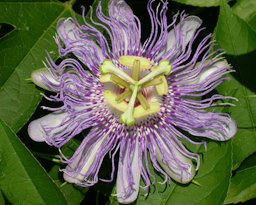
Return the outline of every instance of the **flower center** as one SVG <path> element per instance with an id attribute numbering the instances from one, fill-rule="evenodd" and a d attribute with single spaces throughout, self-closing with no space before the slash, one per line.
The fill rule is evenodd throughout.
<path id="1" fill-rule="evenodd" d="M 120 122 L 128 126 L 134 125 L 138 119 L 154 114 L 160 111 L 160 104 L 149 99 L 146 94 L 148 89 L 152 90 L 153 89 L 156 91 L 157 95 L 162 96 L 168 94 L 168 85 L 166 80 L 165 75 L 169 75 L 171 71 L 171 66 L 169 61 L 165 60 L 160 61 L 158 65 L 152 66 L 150 60 L 146 58 L 137 56 L 120 56 L 119 62 L 124 66 L 132 70 L 130 74 L 117 67 L 112 61 L 108 59 L 104 61 L 100 67 L 101 76 L 100 77 L 100 81 L 105 84 L 111 83 L 113 86 L 105 86 L 104 97 L 109 106 L 120 113 Z M 146 71 L 146 75 L 142 75 L 143 71 Z"/>

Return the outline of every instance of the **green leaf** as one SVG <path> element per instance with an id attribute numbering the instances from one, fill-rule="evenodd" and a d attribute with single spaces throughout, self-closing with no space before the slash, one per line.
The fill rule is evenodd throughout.
<path id="1" fill-rule="evenodd" d="M 221 0 L 206 0 L 208 1 L 202 0 L 174 0 L 174 1 L 185 4 L 195 6 L 204 7 L 208 7 L 217 6 L 219 5 L 219 1 Z"/>
<path id="2" fill-rule="evenodd" d="M 256 152 L 254 152 L 254 153 L 244 160 L 240 166 L 239 165 L 238 171 L 240 171 L 251 167 L 256 166 Z"/>
<path id="3" fill-rule="evenodd" d="M 251 199 L 256 198 L 256 166 L 239 171 L 238 170 L 233 178 L 232 176 L 232 178 L 228 192 L 227 198 L 225 200 L 225 204 L 231 203 L 235 203 L 244 202 Z"/>
<path id="4" fill-rule="evenodd" d="M 174 183 L 174 182 L 167 186 L 156 183 L 155 186 L 151 186 L 149 196 L 145 197 L 146 192 L 141 188 L 137 202 L 134 204 L 139 205 L 179 205 L 183 204 L 190 205 L 222 205 L 226 195 L 231 174 L 231 167 L 232 163 L 231 157 L 232 149 L 231 142 L 223 143 L 218 144 L 214 142 L 210 142 L 208 145 L 208 149 L 205 153 L 204 148 L 199 149 L 199 153 L 203 153 L 203 159 L 201 159 L 201 165 L 197 174 L 194 180 L 201 185 L 197 185 L 191 182 L 189 185 L 181 185 Z M 111 205 L 119 204 L 113 196 L 111 199 L 112 200 Z"/>
<path id="5" fill-rule="evenodd" d="M 84 198 L 88 188 L 80 187 L 76 186 L 72 184 L 66 183 L 60 180 L 59 174 L 59 170 L 64 167 L 61 167 L 57 165 L 56 165 L 50 170 L 49 174 L 54 180 L 57 185 L 64 195 L 67 200 L 69 205 L 77 205 L 81 203 Z"/>
<path id="6" fill-rule="evenodd" d="M 255 80 L 256 70 L 252 69 L 255 65 L 256 51 L 249 54 L 243 56 L 239 56 L 233 57 L 229 56 L 229 61 L 234 67 L 236 71 L 232 76 L 230 75 L 231 80 L 222 84 L 217 88 L 218 92 L 223 95 L 236 97 L 238 100 L 237 102 L 233 102 L 237 106 L 233 107 L 229 107 L 228 111 L 230 112 L 232 118 L 236 121 L 238 129 L 236 136 L 232 139 L 233 147 L 233 169 L 237 169 L 243 160 L 245 159 L 256 151 L 256 106 L 255 108 L 256 100 L 256 89 Z"/>
<path id="7" fill-rule="evenodd" d="M 63 166 L 58 165 L 54 165 L 49 172 L 49 174 L 51 177 L 55 182 L 64 195 L 67 200 L 69 205 L 76 205 L 81 203 L 84 198 L 88 188 L 84 187 L 75 186 L 75 185 L 65 182 L 64 183 L 63 177 L 60 177 L 60 175 L 64 174 L 61 172 L 60 174 L 60 170 L 64 168 L 62 167 L 67 165 L 61 165 Z M 79 141 L 75 139 L 71 139 L 70 141 L 61 148 L 61 152 L 66 156 L 64 157 L 70 158 L 78 147 L 80 143 Z"/>
<path id="8" fill-rule="evenodd" d="M 0 191 L 0 204 L 5 205 L 5 201 L 1 190 Z"/>
<path id="9" fill-rule="evenodd" d="M 256 100 L 256 89 L 254 77 L 256 73 L 254 67 L 255 67 L 254 60 L 256 56 L 256 52 L 250 52 L 256 48 L 256 41 L 255 34 L 249 26 L 241 19 L 232 13 L 231 9 L 227 4 L 222 1 L 221 5 L 220 14 L 216 30 L 216 39 L 223 49 L 229 54 L 236 55 L 236 57 L 232 56 L 229 56 L 229 61 L 236 71 L 233 76 L 230 76 L 232 81 L 221 84 L 217 89 L 222 95 L 233 96 L 237 98 L 236 107 L 229 108 L 232 117 L 236 122 L 238 127 L 238 131 L 233 141 L 233 169 L 237 169 L 243 160 L 256 151 L 255 142 L 256 144 L 256 110 L 255 106 Z M 244 53 L 249 53 L 245 55 L 239 55 Z"/>
<path id="10" fill-rule="evenodd" d="M 27 149 L 9 127 L 1 121 L 0 125 L 0 184 L 1 190 L 7 198 L 12 204 L 21 204 L 28 205 L 26 204 L 64 205 L 68 203 L 58 188 L 29 151 Z"/>
<path id="11" fill-rule="evenodd" d="M 255 32 L 256 32 L 256 1 L 254 0 L 238 0 L 236 4 L 232 7 L 233 12 L 238 16 L 248 23 Z"/>
<path id="12" fill-rule="evenodd" d="M 227 3 L 223 0 L 221 0 L 220 12 L 215 32 L 216 34 L 216 39 L 221 47 L 225 50 L 227 54 L 234 55 L 238 55 L 245 54 L 252 51 L 256 49 L 256 33 L 250 28 L 246 22 L 234 14 L 232 10 Z"/>
<path id="13" fill-rule="evenodd" d="M 30 77 L 31 72 L 36 69 L 43 67 L 42 61 L 46 58 L 46 49 L 54 59 L 58 56 L 57 47 L 53 40 L 56 30 L 55 25 L 59 18 L 71 15 L 71 5 L 57 2 L 20 2 L 0 2 L 0 23 L 5 23 L 13 26 L 15 29 L 11 32 L 0 39 L 0 100 L 0 118 L 3 120 L 16 132 L 28 121 L 35 109 L 41 99 L 40 90 L 32 83 L 26 80 Z"/>

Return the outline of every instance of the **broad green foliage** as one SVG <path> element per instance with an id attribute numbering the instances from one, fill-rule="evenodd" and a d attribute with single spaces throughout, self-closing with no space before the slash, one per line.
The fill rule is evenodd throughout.
<path id="1" fill-rule="evenodd" d="M 256 180 L 255 182 L 256 174 L 256 166 L 254 166 L 237 172 L 233 178 L 232 178 L 227 197 L 225 201 L 226 204 L 244 202 L 251 199 L 256 198 Z"/>
<path id="2" fill-rule="evenodd" d="M 1 24 L 13 26 L 13 30 L 0 38 L 0 204 L 31 204 L 76 205 L 89 201 L 92 197 L 96 198 L 96 194 L 91 196 L 90 188 L 83 188 L 64 183 L 60 170 L 66 166 L 59 163 L 42 163 L 44 169 L 33 156 L 30 150 L 19 140 L 18 136 L 30 144 L 26 132 L 26 124 L 35 111 L 41 99 L 40 92 L 44 92 L 28 80 L 32 71 L 43 66 L 47 51 L 53 59 L 58 59 L 57 47 L 53 38 L 56 32 L 56 24 L 59 18 L 76 15 L 80 21 L 81 17 L 73 12 L 72 7 L 76 1 L 72 0 L 63 3 L 56 0 L 0 0 L 0 35 L 1 31 Z M 199 14 L 208 15 L 208 11 L 216 12 L 217 8 L 202 8 L 206 7 L 220 7 L 220 13 L 215 22 L 204 22 L 205 25 L 218 22 L 215 28 L 215 34 L 217 42 L 226 53 L 226 57 L 236 72 L 229 76 L 231 81 L 226 82 L 216 89 L 221 94 L 235 97 L 239 101 L 232 101 L 236 106 L 223 108 L 237 122 L 238 132 L 232 141 L 221 143 L 209 142 L 207 151 L 202 147 L 192 147 L 201 154 L 201 164 L 193 183 L 182 185 L 173 182 L 169 185 L 158 184 L 164 180 L 156 174 L 156 184 L 150 187 L 149 194 L 141 187 L 138 199 L 134 205 L 220 205 L 224 203 L 236 203 L 246 201 L 256 197 L 256 112 L 256 86 L 255 81 L 256 71 L 255 67 L 256 51 L 256 0 L 238 0 L 228 4 L 229 0 L 173 0 L 171 4 L 187 11 L 187 7 L 192 14 Z M 107 204 L 118 205 L 116 198 L 110 194 L 113 184 L 100 183 L 92 188 L 99 195 L 95 201 L 101 205 L 106 204 L 98 200 L 103 196 L 110 200 Z M 85 136 L 81 135 L 69 142 L 62 150 L 63 154 L 69 158 Z M 103 164 L 100 177 L 105 178 L 110 176 L 111 162 L 106 160 Z M 98 20 L 95 14 L 96 8 L 100 0 L 95 0 L 92 6 L 92 17 L 94 21 Z M 107 5 L 110 0 L 102 0 L 102 11 L 107 15 Z M 146 0 L 128 1 L 131 6 L 138 5 Z M 45 150 L 48 158 L 53 156 Z M 37 148 L 33 146 L 32 151 L 38 152 Z M 86 18 L 90 23 L 89 14 Z M 171 6 L 169 12 L 173 12 Z M 116 193 L 114 188 L 112 194 Z"/>
<path id="3" fill-rule="evenodd" d="M 71 7 L 66 4 L 55 2 L 17 3 L 9 2 L 1 3 L 0 1 L 0 23 L 6 23 L 11 25 L 16 29 L 1 39 L 0 48 L 0 73 L 0 118 L 6 122 L 14 131 L 18 131 L 28 120 L 31 116 L 39 102 L 41 98 L 39 94 L 41 91 L 28 80 L 32 71 L 43 66 L 42 60 L 45 60 L 46 50 L 50 53 L 52 57 L 57 57 L 57 48 L 54 42 L 53 37 L 56 31 L 55 27 L 57 20 L 63 16 L 71 15 L 70 11 Z"/>
<path id="4" fill-rule="evenodd" d="M 248 46 L 256 43 L 255 39 L 256 35 L 249 27 L 246 22 L 242 21 L 234 14 L 229 6 L 222 1 L 222 4 L 220 10 L 220 14 L 216 30 L 216 38 L 218 42 L 227 53 L 234 55 L 237 57 L 229 57 L 230 62 L 236 71 L 233 76 L 231 81 L 225 83 L 218 87 L 218 91 L 222 94 L 236 97 L 239 102 L 235 102 L 236 106 L 232 107 L 228 110 L 237 123 L 238 127 L 238 132 L 236 136 L 233 140 L 234 149 L 233 150 L 233 157 L 234 169 L 236 169 L 243 160 L 251 154 L 256 151 L 256 131 L 255 127 L 256 123 L 255 96 L 256 89 L 254 77 L 255 73 L 254 65 L 254 60 L 256 56 L 256 51 L 241 56 L 236 56 L 243 53 L 248 53 L 253 48 Z M 239 37 L 237 33 L 232 33 L 234 26 L 233 24 L 238 25 L 242 24 L 245 26 L 238 27 L 240 35 Z M 241 35 L 249 32 L 252 34 L 250 35 Z"/>
<path id="5" fill-rule="evenodd" d="M 5 202 L 2 192 L 0 190 L 0 204 L 4 204 L 3 205 L 5 204 Z"/>
<path id="6" fill-rule="evenodd" d="M 220 1 L 221 0 L 174 0 L 177 2 L 189 5 L 203 7 L 207 7 L 218 6 Z"/>
<path id="7" fill-rule="evenodd" d="M 232 9 L 233 9 L 234 13 L 247 22 L 256 33 L 256 1 L 254 0 L 238 0 L 236 4 L 234 5 Z"/>
<path id="8" fill-rule="evenodd" d="M 256 110 L 255 106 L 256 100 L 256 96 L 255 94 L 256 90 L 255 81 L 254 77 L 256 73 L 255 69 L 251 69 L 255 66 L 254 60 L 256 56 L 256 51 L 249 54 L 237 57 L 229 57 L 229 61 L 232 65 L 236 71 L 232 76 L 228 76 L 232 79 L 229 81 L 224 83 L 217 88 L 219 92 L 224 95 L 230 95 L 236 97 L 239 101 L 232 101 L 237 106 L 233 107 L 229 107 L 228 111 L 237 123 L 238 127 L 238 132 L 233 140 L 233 169 L 238 168 L 242 161 L 250 155 L 256 151 L 256 127 L 255 129 L 256 121 Z"/>
<path id="9" fill-rule="evenodd" d="M 88 188 L 77 187 L 70 184 L 66 183 L 59 177 L 60 173 L 61 166 L 57 165 L 56 165 L 50 170 L 49 174 L 58 186 L 58 187 L 65 197 L 68 203 L 68 205 L 76 205 L 81 203 L 85 196 L 86 191 L 87 193 Z"/>
<path id="10" fill-rule="evenodd" d="M 256 34 L 246 22 L 234 14 L 232 10 L 227 3 L 226 4 L 224 0 L 221 0 L 220 12 L 218 22 L 216 28 L 216 38 L 220 46 L 225 50 L 227 54 L 234 55 L 240 55 L 245 54 L 252 51 L 256 49 Z"/>
<path id="11" fill-rule="evenodd" d="M 237 2 L 233 8 L 230 8 L 223 0 L 221 3 L 220 13 L 216 30 L 216 39 L 223 49 L 229 54 L 228 58 L 230 63 L 236 71 L 231 77 L 230 75 L 231 81 L 225 83 L 218 87 L 219 92 L 224 95 L 230 95 L 236 97 L 238 100 L 235 107 L 228 108 L 228 111 L 235 120 L 238 127 L 238 132 L 232 141 L 233 147 L 233 170 L 237 169 L 244 160 L 251 155 L 256 152 L 256 111 L 255 107 L 256 99 L 255 71 L 256 45 L 256 41 L 255 24 L 252 23 L 256 13 L 255 1 L 241 1 L 243 0 Z M 245 201 L 256 197 L 255 192 L 256 185 L 255 168 L 249 168 L 244 170 L 237 170 L 232 178 L 227 197 L 224 203 L 236 203 Z"/>
<path id="12" fill-rule="evenodd" d="M 227 83 L 225 83 L 218 88 L 218 91 L 225 95 L 229 95 L 231 94 L 239 100 L 236 102 L 233 102 L 237 105 L 228 109 L 234 119 L 238 125 L 238 131 L 235 137 L 232 142 L 233 142 L 233 169 L 237 169 L 243 160 L 256 151 L 256 131 L 255 127 L 256 119 L 256 111 L 254 106 L 256 102 L 255 93 L 250 90 L 243 85 L 236 79 L 230 76 L 232 80 Z M 240 81 L 242 77 L 243 83 L 247 80 L 244 75 L 240 75 Z M 237 66 L 237 72 L 242 72 Z"/>
<path id="13" fill-rule="evenodd" d="M 0 142 L 0 187 L 2 192 L 6 197 L 12 204 L 18 204 L 22 205 L 33 204 L 58 205 L 66 205 L 67 201 L 66 200 L 58 188 L 49 177 L 47 173 L 44 170 L 27 149 L 10 129 L 6 124 L 0 121 L 0 131 L 1 135 Z"/>

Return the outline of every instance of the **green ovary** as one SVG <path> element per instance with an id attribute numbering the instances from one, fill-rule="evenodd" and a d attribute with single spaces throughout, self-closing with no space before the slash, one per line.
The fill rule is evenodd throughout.
<path id="1" fill-rule="evenodd" d="M 104 91 L 104 96 L 107 103 L 111 108 L 119 113 L 120 122 L 128 126 L 131 126 L 141 119 L 159 112 L 160 110 L 160 103 L 151 101 L 145 95 L 145 90 L 150 90 L 155 89 L 155 93 L 160 96 L 167 95 L 168 93 L 168 86 L 167 81 L 165 75 L 169 75 L 171 71 L 171 66 L 169 61 L 165 60 L 160 61 L 158 65 L 154 66 L 151 66 L 151 61 L 147 58 L 136 56 L 121 56 L 119 60 L 120 63 L 128 68 L 132 69 L 131 76 L 125 72 L 114 65 L 112 61 L 108 59 L 103 62 L 100 68 L 101 75 L 100 80 L 103 84 L 109 83 L 113 84 L 112 88 L 117 87 L 119 88 L 119 92 L 117 93 L 112 90 L 108 88 Z M 151 72 L 146 75 L 140 79 L 140 71 L 150 70 Z"/>

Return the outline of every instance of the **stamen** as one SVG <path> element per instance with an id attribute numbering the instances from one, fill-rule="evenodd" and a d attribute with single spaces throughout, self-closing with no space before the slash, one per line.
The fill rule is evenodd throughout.
<path id="1" fill-rule="evenodd" d="M 126 56 L 122 56 L 119 58 L 119 62 L 123 65 L 131 68 L 134 66 L 134 61 L 137 60 L 140 62 L 140 69 L 149 69 L 151 66 L 151 61 L 149 59 L 139 56 L 134 56 L 124 55 Z"/>
<path id="2" fill-rule="evenodd" d="M 129 83 L 128 83 L 117 76 L 116 76 L 112 74 L 103 74 L 105 75 L 101 75 L 100 78 L 100 82 L 104 83 L 111 82 L 116 84 L 123 89 L 124 88 L 129 86 Z"/>
<path id="3" fill-rule="evenodd" d="M 134 60 L 132 74 L 133 79 L 136 81 L 138 81 L 139 77 L 140 69 L 140 61 L 138 60 Z"/>
<path id="4" fill-rule="evenodd" d="M 152 80 L 147 82 L 142 85 L 142 88 L 146 88 L 152 86 L 158 85 L 162 83 L 162 79 L 161 76 L 156 78 L 155 78 Z"/>
<path id="5" fill-rule="evenodd" d="M 124 92 L 115 99 L 117 103 L 120 103 L 121 102 L 130 96 L 131 96 L 132 92 L 129 90 L 128 90 Z"/>
<path id="6" fill-rule="evenodd" d="M 105 90 L 107 91 L 104 91 L 104 97 L 110 107 L 113 108 L 118 111 L 123 113 L 127 109 L 128 105 L 125 101 L 120 102 L 122 103 L 117 103 L 115 99 L 118 97 L 110 91 L 109 90 Z"/>
<path id="7" fill-rule="evenodd" d="M 157 76 L 162 74 L 169 75 L 171 70 L 171 66 L 169 62 L 170 61 L 165 60 L 161 60 L 163 61 L 160 61 L 158 66 L 154 67 L 152 67 L 152 72 L 150 73 L 140 80 L 139 80 L 138 84 L 141 85 L 153 79 Z"/>
<path id="8" fill-rule="evenodd" d="M 142 93 L 141 90 L 150 86 L 155 86 L 156 91 L 160 96 L 168 94 L 168 84 L 165 75 L 169 75 L 171 70 L 171 66 L 169 61 L 165 60 L 160 61 L 158 65 L 151 67 L 151 62 L 146 58 L 135 56 L 120 56 L 120 63 L 131 68 L 132 72 L 131 77 L 125 72 L 115 66 L 111 60 L 105 60 L 100 67 L 101 76 L 100 79 L 101 82 L 111 82 L 117 85 L 123 89 L 123 93 L 118 96 L 107 89 L 104 93 L 104 97 L 110 107 L 122 113 L 120 116 L 120 122 L 128 126 L 134 125 L 137 119 L 142 119 L 147 116 L 154 114 L 160 111 L 160 104 L 157 102 L 152 102 L 148 101 Z M 151 68 L 151 73 L 147 74 L 146 76 L 139 80 L 140 76 L 140 72 L 142 68 L 147 69 Z M 138 100 L 139 104 L 135 108 L 136 99 Z M 127 104 L 126 99 L 130 99 Z"/>
<path id="9" fill-rule="evenodd" d="M 122 86 L 123 87 L 129 87 L 129 83 L 128 83 L 119 77 L 115 75 L 111 75 L 111 78 L 110 79 L 115 83 L 118 85 Z"/>
<path id="10" fill-rule="evenodd" d="M 125 124 L 129 126 L 130 126 L 134 125 L 135 121 L 134 115 L 133 111 L 134 113 L 134 107 L 138 92 L 138 87 L 139 87 L 136 83 L 134 86 L 133 92 L 128 105 L 127 109 L 120 117 L 120 121 Z"/>
<path id="11" fill-rule="evenodd" d="M 134 117 L 137 121 L 138 120 L 145 117 L 159 112 L 160 110 L 160 104 L 157 102 L 149 102 L 150 109 L 145 110 L 142 106 L 142 105 L 137 106 L 134 110 Z"/>
<path id="12" fill-rule="evenodd" d="M 160 96 L 167 95 L 168 93 L 168 84 L 166 79 L 165 76 L 161 75 L 163 76 L 158 77 L 161 79 L 162 83 L 155 86 L 157 92 Z"/>
<path id="13" fill-rule="evenodd" d="M 144 109 L 146 110 L 150 108 L 150 106 L 148 102 L 144 96 L 140 93 L 138 93 L 137 98 Z"/>
<path id="14" fill-rule="evenodd" d="M 106 74 L 111 73 L 119 76 L 124 79 L 124 80 L 129 82 L 133 84 L 136 82 L 126 73 L 115 66 L 111 60 L 107 59 L 108 60 L 104 60 L 104 61 L 100 67 L 100 70 L 101 74 Z"/>

